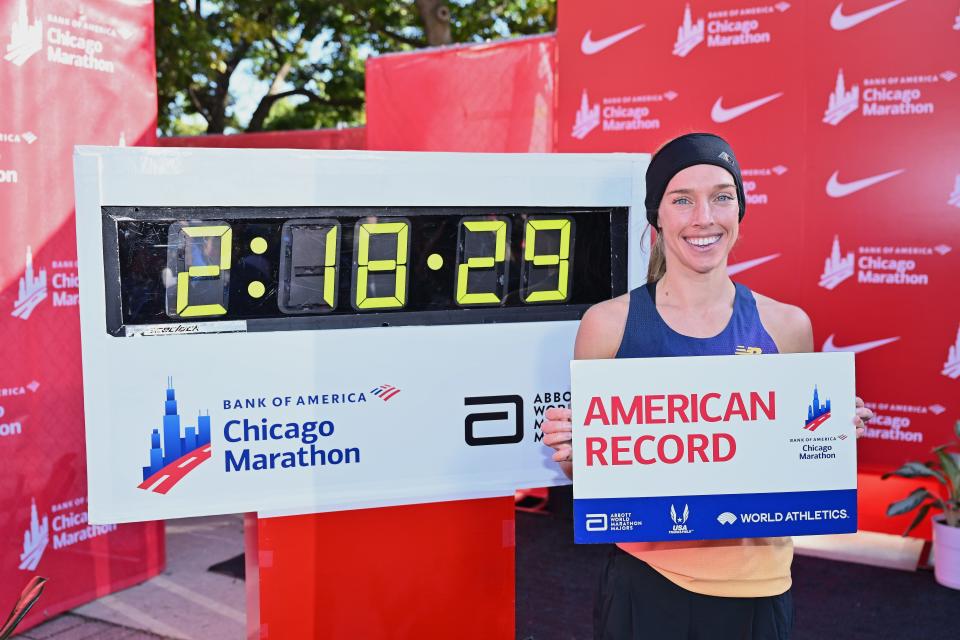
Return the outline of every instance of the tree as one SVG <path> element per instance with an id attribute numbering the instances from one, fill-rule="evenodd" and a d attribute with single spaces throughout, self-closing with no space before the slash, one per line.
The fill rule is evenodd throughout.
<path id="1" fill-rule="evenodd" d="M 556 0 L 343 0 L 337 3 L 320 0 L 158 0 L 156 4 L 156 27 L 159 115 L 159 127 L 165 134 L 222 133 L 228 129 L 251 131 L 356 125 L 364 123 L 364 60 L 370 55 L 456 43 L 488 41 L 492 39 L 550 32 L 556 25 Z M 240 123 L 236 110 L 238 77 L 247 75 L 268 85 L 248 121 Z"/>

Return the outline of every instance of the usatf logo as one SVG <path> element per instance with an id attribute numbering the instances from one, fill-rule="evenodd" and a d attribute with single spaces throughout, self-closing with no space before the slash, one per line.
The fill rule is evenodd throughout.
<path id="1" fill-rule="evenodd" d="M 818 389 L 815 385 L 812 402 L 808 407 L 808 413 L 803 428 L 812 432 L 814 432 L 827 420 L 831 417 L 831 403 L 829 399 L 826 400 L 825 404 L 821 404 Z"/>
<path id="2" fill-rule="evenodd" d="M 395 396 L 400 393 L 400 389 L 388 384 L 384 384 L 371 390 L 371 393 L 386 402 Z"/>
<path id="3" fill-rule="evenodd" d="M 762 348 L 758 347 L 753 347 L 738 345 L 735 351 L 735 355 L 758 355 L 763 353 Z"/>
<path id="4" fill-rule="evenodd" d="M 725 512 L 717 515 L 717 521 L 722 525 L 731 525 L 737 522 L 738 520 L 737 516 L 730 512 Z"/>
<path id="5" fill-rule="evenodd" d="M 28 17 L 26 0 L 20 0 L 18 8 L 17 19 L 10 28 L 10 40 L 6 47 L 5 59 L 17 66 L 21 66 L 42 48 L 43 39 L 42 30 L 42 21 L 37 17 L 31 25 Z"/>
<path id="6" fill-rule="evenodd" d="M 581 140 L 600 124 L 600 107 L 599 103 L 591 105 L 585 88 L 582 94 L 581 106 L 575 116 L 575 123 L 572 129 L 571 135 L 575 138 Z"/>
<path id="7" fill-rule="evenodd" d="M 688 505 L 685 503 L 683 510 L 682 515 L 678 515 L 675 505 L 671 504 L 670 509 L 670 515 L 671 519 L 674 524 L 668 533 L 671 534 L 687 534 L 692 533 L 692 529 L 688 528 L 686 524 L 690 513 Z"/>
<path id="8" fill-rule="evenodd" d="M 609 527 L 608 520 L 608 515 L 604 513 L 589 513 L 585 515 L 585 529 L 588 531 L 607 531 Z"/>
<path id="9" fill-rule="evenodd" d="M 49 520 L 46 514 L 40 519 L 38 515 L 35 498 L 31 506 L 31 520 L 29 528 L 24 533 L 23 549 L 20 555 L 19 569 L 27 571 L 35 570 L 43 554 L 49 543 Z"/>
<path id="10" fill-rule="evenodd" d="M 161 436 L 160 429 L 154 428 L 151 435 L 150 464 L 142 468 L 143 481 L 139 484 L 138 488 L 165 495 L 192 470 L 211 457 L 210 430 L 210 415 L 197 415 L 198 426 L 187 426 L 181 436 L 181 418 L 179 414 L 174 389 L 170 378 L 166 392 L 162 429 L 163 446 L 161 448 Z"/>
<path id="11" fill-rule="evenodd" d="M 831 290 L 847 279 L 854 275 L 854 252 L 849 252 L 845 255 L 841 255 L 838 236 L 835 236 L 832 248 L 831 254 L 825 261 L 824 269 L 819 282 L 819 286 Z"/>
<path id="12" fill-rule="evenodd" d="M 26 321 L 33 311 L 47 296 L 47 274 L 45 268 L 41 268 L 35 276 L 34 272 L 31 246 L 28 245 L 26 251 L 26 265 L 24 275 L 19 279 L 18 296 L 14 303 L 14 309 L 11 315 Z"/>
<path id="13" fill-rule="evenodd" d="M 959 327 L 955 343 L 949 346 L 947 359 L 944 364 L 941 374 L 952 379 L 960 378 L 960 329 Z"/>

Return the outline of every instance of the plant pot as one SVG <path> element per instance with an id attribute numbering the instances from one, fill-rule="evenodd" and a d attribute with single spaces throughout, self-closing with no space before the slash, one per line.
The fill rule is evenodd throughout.
<path id="1" fill-rule="evenodd" d="M 935 578 L 939 584 L 955 589 L 960 589 L 960 527 L 949 527 L 941 517 L 933 520 L 933 542 Z"/>

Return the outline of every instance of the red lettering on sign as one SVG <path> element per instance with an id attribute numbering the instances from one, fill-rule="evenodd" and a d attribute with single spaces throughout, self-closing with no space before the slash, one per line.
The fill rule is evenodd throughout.
<path id="1" fill-rule="evenodd" d="M 734 392 L 736 393 L 731 394 L 723 420 L 727 422 L 735 415 L 744 420 L 748 420 L 751 418 L 748 415 L 740 393 Z"/>
<path id="2" fill-rule="evenodd" d="M 769 420 L 776 420 L 775 391 L 768 391 L 768 401 L 764 403 L 759 393 L 755 392 L 751 392 L 750 396 L 751 412 L 751 419 L 757 420 L 757 409 L 760 408 Z"/>
<path id="3" fill-rule="evenodd" d="M 713 436 L 713 444 L 714 462 L 724 462 L 733 458 L 736 452 L 736 442 L 732 435 L 725 433 L 715 433 Z M 721 440 L 725 440 L 728 444 L 728 453 L 724 456 L 719 453 L 721 449 L 720 444 Z"/>
<path id="4" fill-rule="evenodd" d="M 673 464 L 679 461 L 683 457 L 684 451 L 683 443 L 679 436 L 672 434 L 668 434 L 661 437 L 657 448 L 658 456 L 662 462 L 669 464 Z M 666 453 L 665 442 L 673 442 L 676 452 L 675 456 L 669 457 Z"/>
<path id="5" fill-rule="evenodd" d="M 611 397 L 611 406 L 612 420 L 614 425 L 621 424 L 629 424 L 633 423 L 638 424 L 643 424 L 642 396 L 634 396 L 629 411 L 625 411 L 621 398 L 617 396 Z"/>
<path id="6" fill-rule="evenodd" d="M 689 434 L 688 441 L 688 449 L 687 456 L 688 462 L 695 463 L 694 454 L 698 454 L 701 462 L 708 462 L 706 450 L 709 444 L 709 440 L 705 434 Z"/>
<path id="7" fill-rule="evenodd" d="M 708 422 L 719 422 L 722 418 L 718 415 L 709 415 L 707 411 L 707 402 L 712 399 L 720 400 L 720 393 L 707 393 L 700 398 L 700 403 L 699 408 L 703 421 Z"/>
<path id="8" fill-rule="evenodd" d="M 648 395 L 644 397 L 645 403 L 646 424 L 662 424 L 667 421 L 663 417 L 655 418 L 654 416 L 654 412 L 661 412 L 665 409 L 662 404 L 654 404 L 655 401 L 663 401 L 666 397 L 663 395 Z"/>
<path id="9" fill-rule="evenodd" d="M 630 449 L 629 441 L 633 438 L 630 436 L 615 436 L 610 438 L 613 451 L 612 465 L 628 465 L 632 462 L 628 456 Z"/>
<path id="10" fill-rule="evenodd" d="M 634 445 L 634 456 L 640 464 L 648 465 L 656 462 L 656 460 L 652 458 L 644 458 L 641 452 L 642 443 L 649 441 L 655 441 L 655 437 L 649 434 L 645 434 L 636 438 L 636 441 Z"/>
<path id="11" fill-rule="evenodd" d="M 607 462 L 603 455 L 606 450 L 607 442 L 605 438 L 599 437 L 586 437 L 586 462 L 587 466 L 593 466 L 595 457 L 599 462 L 599 466 L 606 466 Z"/>
<path id="12" fill-rule="evenodd" d="M 593 420 L 600 420 L 603 425 L 609 425 L 609 420 L 604 406 L 600 397 L 592 397 L 588 409 L 584 424 L 586 426 L 590 424 Z"/>
<path id="13" fill-rule="evenodd" d="M 690 399 L 687 395 L 672 394 L 667 395 L 667 410 L 668 414 L 667 421 L 672 424 L 677 422 L 677 415 L 681 421 L 688 424 L 689 420 L 686 412 L 690 404 Z"/>

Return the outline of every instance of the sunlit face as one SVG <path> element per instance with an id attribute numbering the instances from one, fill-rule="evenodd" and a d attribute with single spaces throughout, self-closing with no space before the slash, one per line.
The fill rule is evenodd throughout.
<path id="1" fill-rule="evenodd" d="M 739 223 L 739 207 L 736 189 L 732 175 L 720 166 L 701 164 L 686 168 L 674 175 L 668 184 L 658 210 L 658 221 L 664 241 L 668 270 L 680 268 L 692 270 L 697 273 L 707 273 L 715 269 L 726 267 L 727 257 L 738 237 Z"/>

